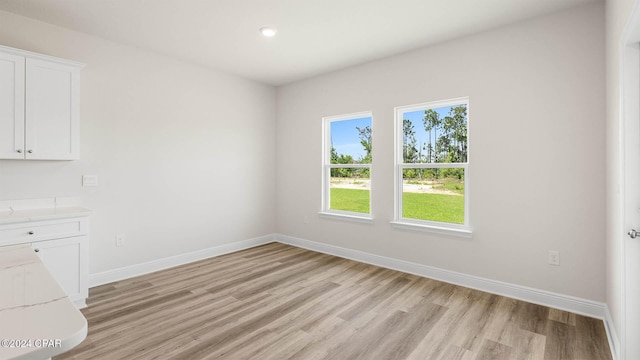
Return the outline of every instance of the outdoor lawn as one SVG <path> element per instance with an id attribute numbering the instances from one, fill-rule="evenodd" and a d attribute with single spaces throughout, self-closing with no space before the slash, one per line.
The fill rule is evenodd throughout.
<path id="1" fill-rule="evenodd" d="M 330 197 L 331 201 L 330 208 L 334 210 L 349 211 L 363 213 L 369 213 L 370 209 L 369 190 L 341 188 L 331 188 Z"/>
<path id="2" fill-rule="evenodd" d="M 403 217 L 407 218 L 460 224 L 464 224 L 464 198 L 463 194 L 464 190 L 457 188 L 449 194 L 443 193 L 425 193 L 405 191 L 403 194 Z M 331 188 L 331 200 L 330 209 L 366 213 L 370 212 L 369 190 L 344 188 Z M 443 189 L 449 189 L 449 184 L 443 184 Z"/>
<path id="3" fill-rule="evenodd" d="M 403 217 L 406 218 L 426 220 L 459 224 L 464 224 L 464 196 L 440 194 L 403 192 Z"/>

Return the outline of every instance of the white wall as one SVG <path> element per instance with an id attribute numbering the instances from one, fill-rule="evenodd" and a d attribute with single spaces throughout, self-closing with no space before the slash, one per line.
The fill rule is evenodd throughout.
<path id="1" fill-rule="evenodd" d="M 275 229 L 273 206 L 275 199 L 275 88 L 222 73 L 173 60 L 157 55 L 0 11 L 0 44 L 86 63 L 81 84 L 81 161 L 0 161 L 0 200 L 78 195 L 94 213 L 91 218 L 90 272 L 95 273 L 273 233 Z M 82 174 L 99 175 L 99 188 L 81 188 Z M 115 248 L 115 234 L 126 234 L 125 247 Z"/>
<path id="2" fill-rule="evenodd" d="M 620 150 L 620 139 L 621 121 L 620 104 L 621 100 L 620 87 L 621 56 L 620 49 L 624 28 L 628 21 L 634 0 L 607 0 L 606 5 L 606 27 L 607 85 L 607 208 L 607 301 L 618 337 L 623 341 L 625 336 L 624 329 L 625 312 L 624 307 L 624 255 L 622 246 L 624 238 L 623 227 L 622 200 L 620 196 L 622 181 L 620 174 L 622 163 L 622 154 Z M 626 345 L 622 344 L 621 349 Z"/>
<path id="3" fill-rule="evenodd" d="M 278 163 L 277 230 L 287 235 L 474 275 L 598 301 L 605 301 L 605 121 L 604 4 L 596 3 L 321 76 L 278 88 L 277 153 Z M 388 225 L 393 216 L 393 107 L 462 96 L 470 97 L 471 218 L 474 234 L 471 240 L 396 229 Z M 375 220 L 373 225 L 332 220 L 318 217 L 321 198 L 321 117 L 367 110 L 373 111 L 373 133 L 372 206 Z M 547 250 L 560 250 L 562 263 L 560 267 L 547 265 Z M 303 222 L 304 215 L 310 218 L 309 225 Z"/>

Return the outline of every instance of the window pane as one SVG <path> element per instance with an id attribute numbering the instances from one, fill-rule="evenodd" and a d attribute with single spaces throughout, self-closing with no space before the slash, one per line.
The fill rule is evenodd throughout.
<path id="1" fill-rule="evenodd" d="M 366 168 L 331 168 L 330 191 L 330 209 L 362 213 L 370 213 L 370 169 Z"/>
<path id="2" fill-rule="evenodd" d="M 406 112 L 403 113 L 403 163 L 464 163 L 468 161 L 467 150 L 467 104 L 460 104 L 451 106 Z"/>
<path id="3" fill-rule="evenodd" d="M 371 134 L 371 117 L 365 117 L 356 119 L 333 121 L 330 124 L 331 146 L 331 164 L 354 164 L 359 163 L 368 164 L 372 162 L 371 151 L 372 147 Z"/>
<path id="4" fill-rule="evenodd" d="M 403 169 L 402 218 L 460 224 L 464 224 L 464 168 L 430 168 L 428 169 Z"/>

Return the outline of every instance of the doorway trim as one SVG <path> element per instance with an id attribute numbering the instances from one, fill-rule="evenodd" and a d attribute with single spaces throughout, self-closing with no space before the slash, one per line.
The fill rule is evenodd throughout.
<path id="1" fill-rule="evenodd" d="M 617 333 L 612 317 L 607 306 L 605 324 L 612 352 L 614 359 L 623 360 L 640 353 L 635 346 L 637 334 L 629 334 L 630 324 L 629 297 L 628 274 L 633 265 L 628 260 L 629 240 L 625 235 L 628 225 L 627 220 L 629 208 L 627 197 L 631 196 L 635 198 L 639 194 L 629 194 L 629 177 L 635 179 L 638 175 L 633 163 L 637 159 L 631 159 L 628 154 L 632 151 L 637 152 L 640 147 L 639 132 L 640 120 L 640 0 L 635 0 L 632 5 L 628 21 L 624 28 L 620 41 L 616 47 L 619 57 L 619 79 L 616 85 L 619 91 L 618 112 L 619 129 L 618 138 L 619 163 L 620 195 L 619 209 L 621 216 L 612 226 L 616 226 L 622 230 L 614 241 L 621 241 L 620 250 L 620 257 L 615 270 L 621 277 L 620 303 L 621 309 Z"/>

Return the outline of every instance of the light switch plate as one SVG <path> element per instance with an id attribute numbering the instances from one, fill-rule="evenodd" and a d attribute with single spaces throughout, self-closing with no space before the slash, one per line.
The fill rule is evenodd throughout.
<path id="1" fill-rule="evenodd" d="M 98 176 L 96 175 L 83 175 L 82 180 L 83 187 L 97 187 L 98 185 Z"/>

